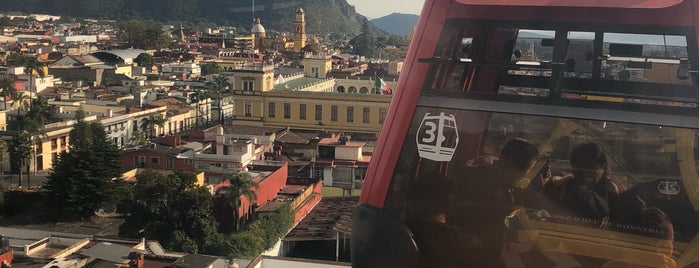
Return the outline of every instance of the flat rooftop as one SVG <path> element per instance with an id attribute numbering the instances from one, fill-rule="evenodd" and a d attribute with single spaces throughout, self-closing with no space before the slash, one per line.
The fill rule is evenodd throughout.
<path id="1" fill-rule="evenodd" d="M 336 240 L 336 231 L 335 229 L 339 222 L 342 227 L 341 221 L 345 214 L 344 220 L 351 219 L 352 212 L 357 205 L 359 200 L 356 195 L 351 197 L 324 197 L 316 207 L 282 240 L 285 241 L 315 241 Z"/>

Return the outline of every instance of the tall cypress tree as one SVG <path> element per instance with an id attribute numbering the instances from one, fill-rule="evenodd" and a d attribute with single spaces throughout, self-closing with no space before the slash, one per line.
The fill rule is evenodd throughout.
<path id="1" fill-rule="evenodd" d="M 70 133 L 70 150 L 61 154 L 48 177 L 44 187 L 47 191 L 49 204 L 46 205 L 53 208 L 65 219 L 71 219 L 84 218 L 90 216 L 105 203 L 115 203 L 118 197 L 118 189 L 120 184 L 112 179 L 120 177 L 119 158 L 118 148 L 108 138 L 102 125 L 97 122 L 89 123 L 84 121 L 84 114 L 81 110 L 76 113 L 77 122 Z"/>

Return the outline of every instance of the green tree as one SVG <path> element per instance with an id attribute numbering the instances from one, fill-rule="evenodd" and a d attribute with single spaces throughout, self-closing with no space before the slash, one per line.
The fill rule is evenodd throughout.
<path id="1" fill-rule="evenodd" d="M 42 125 L 42 126 L 46 124 L 51 122 L 58 109 L 55 105 L 48 103 L 48 99 L 44 97 L 40 97 L 38 98 L 32 99 L 30 105 L 31 109 L 26 114 L 27 117 Z"/>
<path id="2" fill-rule="evenodd" d="M 7 142 L 4 140 L 0 139 L 0 174 L 3 174 L 4 172 L 3 168 L 5 159 L 5 154 L 7 153 L 8 149 Z"/>
<path id="3" fill-rule="evenodd" d="M 144 145 L 148 143 L 148 140 L 145 133 L 141 131 L 135 131 L 129 141 L 130 141 L 133 146 L 135 146 Z"/>
<path id="4" fill-rule="evenodd" d="M 383 35 L 379 35 L 381 36 L 376 37 L 374 41 L 374 52 L 377 51 L 379 51 L 378 58 L 381 59 L 383 50 L 388 44 L 389 39 L 388 36 Z"/>
<path id="5" fill-rule="evenodd" d="M 218 74 L 222 72 L 222 67 L 216 62 L 205 62 L 201 64 L 202 74 L 205 75 L 214 74 Z"/>
<path id="6" fill-rule="evenodd" d="M 15 26 L 17 25 L 15 21 L 12 20 L 8 17 L 0 17 L 0 26 Z"/>
<path id="7" fill-rule="evenodd" d="M 163 128 L 164 130 L 164 125 L 167 121 L 168 120 L 161 115 L 163 114 L 159 114 L 155 115 L 150 115 L 147 117 L 142 119 L 140 127 L 143 132 L 150 132 L 150 136 L 152 139 L 156 135 L 155 131 L 156 125 L 162 131 Z"/>
<path id="8" fill-rule="evenodd" d="M 7 77 L 0 80 L 0 89 L 2 93 L 4 104 L 4 109 L 8 111 L 7 100 L 9 98 L 15 99 L 13 98 L 17 93 L 17 92 L 14 86 L 15 80 L 11 77 Z"/>
<path id="9" fill-rule="evenodd" d="M 13 99 L 14 103 L 13 101 L 14 106 L 16 106 L 20 113 L 25 112 L 29 109 L 31 101 L 31 97 L 25 92 L 21 91 L 23 92 L 17 92 Z"/>
<path id="10" fill-rule="evenodd" d="M 231 84 L 228 77 L 222 75 L 218 75 L 214 77 L 214 81 L 213 81 L 207 84 L 214 90 L 214 92 L 218 94 L 217 99 L 217 104 L 219 107 L 219 123 L 222 124 L 224 123 L 224 120 L 222 108 L 222 93 L 227 90 L 228 90 L 231 85 Z"/>
<path id="11" fill-rule="evenodd" d="M 242 205 L 242 197 L 245 196 L 251 204 L 256 201 L 257 197 L 256 191 L 258 187 L 257 183 L 253 181 L 249 173 L 245 172 L 238 172 L 229 179 L 230 184 L 219 189 L 217 193 L 217 197 L 224 201 L 226 209 L 230 211 L 234 218 L 233 226 L 229 226 L 225 223 L 221 223 L 221 230 L 225 233 L 229 233 L 232 231 L 238 231 L 240 226 L 239 217 L 240 219 L 239 211 Z"/>
<path id="12" fill-rule="evenodd" d="M 216 232 L 217 224 L 211 215 L 212 196 L 204 187 L 196 186 L 194 174 L 179 172 L 166 176 L 154 171 L 146 170 L 137 176 L 137 185 L 135 189 L 133 207 L 120 229 L 120 236 L 139 238 L 143 236 L 147 239 L 157 240 L 169 249 L 191 253 L 219 253 L 224 239 Z"/>
<path id="13" fill-rule="evenodd" d="M 24 73 L 30 76 L 29 83 L 30 81 L 30 86 L 29 91 L 31 95 L 32 91 L 36 95 L 38 93 L 35 85 L 34 84 L 34 76 L 35 74 L 42 78 L 45 76 L 44 69 L 45 63 L 41 62 L 35 57 L 27 57 L 25 60 L 23 65 L 24 69 Z M 31 108 L 31 102 L 30 105 Z"/>
<path id="14" fill-rule="evenodd" d="M 349 44 L 353 46 L 353 52 L 359 55 L 368 56 L 372 56 L 373 54 L 376 43 L 375 40 L 375 36 L 368 20 L 365 20 L 362 25 L 360 34 L 351 39 Z"/>
<path id="15" fill-rule="evenodd" d="M 160 49 L 165 48 L 170 44 L 171 40 L 169 36 L 164 32 L 159 24 L 153 21 L 137 20 L 133 20 L 124 21 L 117 23 L 117 38 L 125 42 L 131 47 L 145 49 Z"/>
<path id="16" fill-rule="evenodd" d="M 10 142 L 10 147 L 9 145 L 8 151 L 10 158 L 11 169 L 19 171 L 18 187 L 22 188 L 22 171 L 23 167 L 28 166 L 30 160 L 32 156 L 32 150 L 31 141 L 29 136 L 26 132 L 22 131 L 15 134 Z"/>
<path id="17" fill-rule="evenodd" d="M 119 150 L 106 135 L 103 126 L 97 122 L 89 123 L 84 121 L 84 113 L 80 110 L 76 114 L 76 123 L 70 133 L 70 150 L 61 154 L 50 173 L 44 186 L 47 193 L 47 206 L 56 210 L 58 216 L 67 219 L 83 218 L 91 216 L 94 212 L 104 204 L 117 204 L 123 195 L 123 182 L 113 180 L 121 176 Z"/>
<path id="18" fill-rule="evenodd" d="M 286 234 L 292 226 L 294 221 L 294 216 L 289 203 L 282 205 L 276 212 L 263 214 L 259 219 L 248 226 L 245 231 L 230 234 L 226 237 L 227 241 L 225 251 L 225 255 L 231 258 L 252 258 L 259 255 L 265 250 L 270 248 L 281 238 Z"/>
<path id="19" fill-rule="evenodd" d="M 200 103 L 210 98 L 210 95 L 208 91 L 199 89 L 200 90 L 196 90 L 190 94 L 190 100 L 196 104 L 195 111 L 195 125 L 197 129 L 199 129 L 200 115 L 199 116 L 200 108 Z"/>
<path id="20" fill-rule="evenodd" d="M 42 138 L 46 138 L 46 132 L 44 127 L 44 123 L 39 120 L 32 119 L 31 117 L 25 115 L 20 117 L 19 121 L 20 127 L 20 131 L 24 132 L 28 135 L 29 139 L 29 143 L 31 148 L 32 156 L 34 155 L 35 149 L 35 144 L 39 144 Z M 31 174 L 30 170 L 31 168 L 31 158 L 26 166 L 27 178 L 27 187 L 30 188 L 31 186 L 30 180 Z"/>
<path id="21" fill-rule="evenodd" d="M 154 65 L 154 61 L 153 56 L 147 53 L 140 53 L 134 61 L 140 66 L 149 69 Z"/>

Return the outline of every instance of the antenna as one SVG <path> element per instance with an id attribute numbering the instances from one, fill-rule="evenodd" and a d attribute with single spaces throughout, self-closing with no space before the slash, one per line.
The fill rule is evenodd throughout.
<path id="1" fill-rule="evenodd" d="M 255 0 L 252 0 L 252 18 L 253 24 L 254 26 L 255 18 Z"/>
<path id="2" fill-rule="evenodd" d="M 318 26 L 317 33 L 316 33 L 319 38 L 320 36 L 320 30 L 322 22 L 322 19 L 321 10 L 320 6 L 317 7 L 318 19 Z"/>

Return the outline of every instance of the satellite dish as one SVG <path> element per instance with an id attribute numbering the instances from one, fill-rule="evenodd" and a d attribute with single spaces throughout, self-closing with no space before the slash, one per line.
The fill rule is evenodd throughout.
<path id="1" fill-rule="evenodd" d="M 96 216 L 103 217 L 115 217 L 120 215 L 117 213 L 117 208 L 116 204 L 112 203 L 103 203 L 100 208 L 99 208 L 94 212 Z"/>

